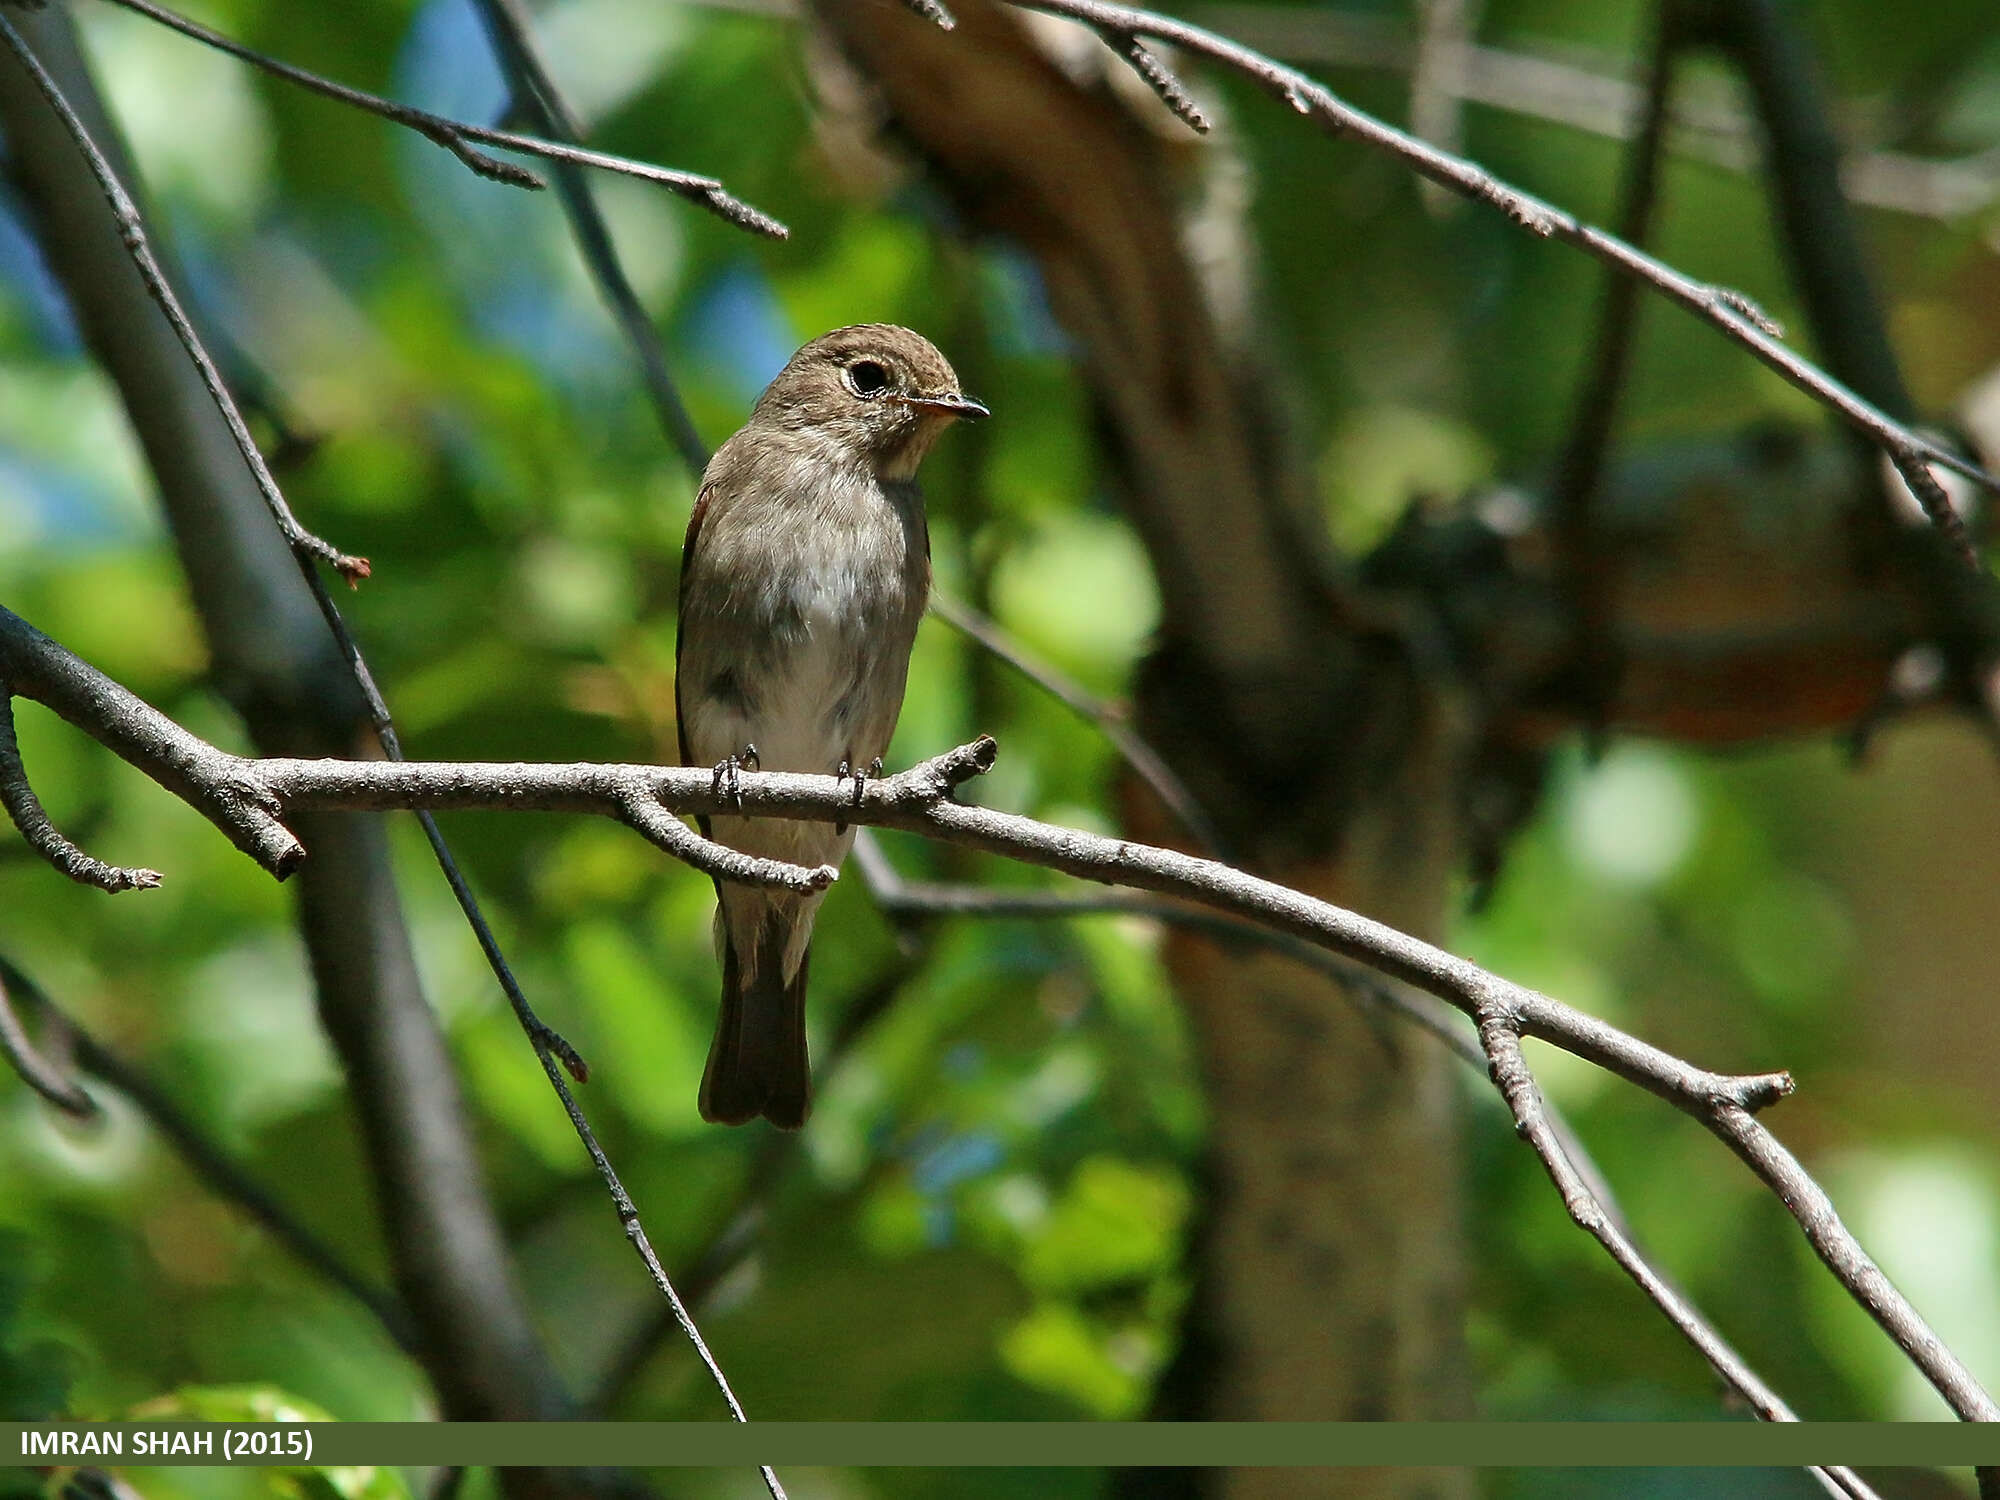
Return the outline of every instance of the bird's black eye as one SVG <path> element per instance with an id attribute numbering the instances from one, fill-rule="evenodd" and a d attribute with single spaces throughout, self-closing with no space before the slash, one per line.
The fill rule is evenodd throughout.
<path id="1" fill-rule="evenodd" d="M 849 387 L 856 395 L 866 398 L 878 395 L 889 387 L 891 376 L 882 364 L 871 360 L 860 360 L 847 367 L 846 376 Z"/>

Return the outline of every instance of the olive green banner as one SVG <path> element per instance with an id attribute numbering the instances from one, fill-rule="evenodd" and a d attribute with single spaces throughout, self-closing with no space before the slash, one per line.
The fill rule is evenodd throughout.
<path id="1" fill-rule="evenodd" d="M 116 1422 L 79 1424 L 0 1424 L 0 1465 L 408 1465 L 977 1467 L 1384 1466 L 1919 1466 L 2000 1464 L 2000 1426 L 1963 1424 L 1553 1423 L 812 1423 L 355 1423 L 233 1424 Z"/>

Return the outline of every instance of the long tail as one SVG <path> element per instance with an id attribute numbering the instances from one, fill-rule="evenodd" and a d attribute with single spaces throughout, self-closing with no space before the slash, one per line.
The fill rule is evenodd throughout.
<path id="1" fill-rule="evenodd" d="M 810 952 L 803 955 L 789 984 L 782 975 L 788 923 L 768 920 L 758 926 L 758 962 L 747 984 L 734 944 L 725 934 L 723 945 L 723 983 L 717 1027 L 700 1087 L 699 1106 L 703 1118 L 713 1123 L 741 1124 L 762 1115 L 781 1129 L 795 1130 L 803 1126 L 810 1111 L 810 1076 L 806 1042 L 804 1008 Z"/>

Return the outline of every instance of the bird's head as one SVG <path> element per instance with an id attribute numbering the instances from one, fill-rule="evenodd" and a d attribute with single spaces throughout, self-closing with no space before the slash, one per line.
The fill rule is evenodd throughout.
<path id="1" fill-rule="evenodd" d="M 884 479 L 911 479 L 936 436 L 954 420 L 984 418 L 988 408 L 962 394 L 957 377 L 941 353 L 921 335 L 897 325 L 867 323 L 834 330 L 804 345 L 766 390 L 757 405 L 756 417 L 800 433 L 821 437 L 866 458 Z"/>

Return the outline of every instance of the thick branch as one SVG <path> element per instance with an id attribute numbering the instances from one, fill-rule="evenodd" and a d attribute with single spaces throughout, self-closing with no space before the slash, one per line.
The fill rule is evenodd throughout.
<path id="1" fill-rule="evenodd" d="M 305 852 L 298 839 L 278 820 L 275 808 L 253 783 L 241 780 L 235 768 L 243 763 L 207 744 L 103 674 L 91 668 L 15 614 L 0 607 L 0 684 L 10 693 L 38 700 L 196 808 L 257 863 L 282 880 L 296 869 Z M 32 797 L 13 741 L 11 706 L 0 717 L 0 790 L 18 824 L 27 808 L 16 809 L 16 797 Z M 124 872 L 128 880 L 95 879 L 90 868 L 69 868 L 72 860 L 22 827 L 24 835 L 71 876 L 112 890 L 157 885 L 158 877 L 149 871 Z M 111 870 L 90 859 L 88 865 Z"/>

